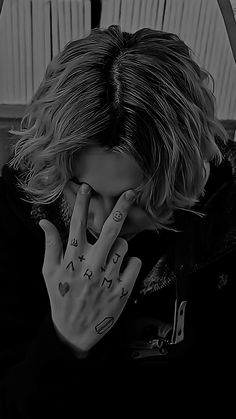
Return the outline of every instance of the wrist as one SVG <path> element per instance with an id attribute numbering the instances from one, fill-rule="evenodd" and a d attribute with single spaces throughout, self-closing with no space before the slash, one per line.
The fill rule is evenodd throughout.
<path id="1" fill-rule="evenodd" d="M 84 350 L 79 348 L 75 345 L 73 344 L 64 337 L 57 328 L 55 324 L 54 323 L 54 328 L 56 333 L 59 338 L 65 345 L 69 346 L 72 351 L 77 358 L 79 359 L 83 359 L 87 357 L 89 353 L 89 350 Z"/>

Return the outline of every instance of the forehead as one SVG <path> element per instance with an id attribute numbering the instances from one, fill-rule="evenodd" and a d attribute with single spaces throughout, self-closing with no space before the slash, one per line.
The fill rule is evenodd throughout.
<path id="1" fill-rule="evenodd" d="M 73 159 L 73 175 L 77 177 L 79 181 L 88 183 L 97 192 L 109 196 L 118 196 L 126 190 L 138 187 L 141 183 L 143 179 L 143 173 L 141 169 L 133 158 L 126 155 L 125 156 L 117 153 L 106 151 L 103 148 L 95 147 L 90 149 L 82 151 Z"/>

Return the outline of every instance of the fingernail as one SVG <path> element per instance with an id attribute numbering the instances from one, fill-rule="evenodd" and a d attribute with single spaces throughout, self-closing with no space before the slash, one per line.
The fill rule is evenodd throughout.
<path id="1" fill-rule="evenodd" d="M 89 193 L 91 189 L 89 185 L 87 184 L 82 184 L 80 188 L 81 195 L 82 194 L 87 194 Z"/>
<path id="2" fill-rule="evenodd" d="M 136 195 L 134 191 L 130 190 L 125 193 L 125 198 L 130 201 L 133 201 L 135 199 Z"/>

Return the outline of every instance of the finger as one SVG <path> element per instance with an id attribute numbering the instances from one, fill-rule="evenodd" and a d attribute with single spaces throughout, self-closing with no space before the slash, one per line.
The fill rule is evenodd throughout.
<path id="1" fill-rule="evenodd" d="M 108 256 L 106 270 L 106 271 L 109 277 L 114 272 L 119 272 L 123 261 L 124 257 L 128 250 L 128 244 L 126 240 L 120 237 L 118 237 L 112 247 Z"/>
<path id="2" fill-rule="evenodd" d="M 132 205 L 135 198 L 135 194 L 133 191 L 128 191 L 123 194 L 121 196 L 114 207 L 111 213 L 105 222 L 98 240 L 94 245 L 94 251 L 96 255 L 96 259 L 99 264 L 105 262 L 107 258 L 109 252 L 116 239 L 120 232 L 126 217 Z M 132 198 L 129 194 L 125 195 L 129 192 L 132 194 Z"/>
<path id="3" fill-rule="evenodd" d="M 106 268 L 102 267 L 101 268 L 101 273 L 102 271 L 101 278 L 100 287 L 104 288 L 105 289 L 112 290 L 115 285 L 116 285 L 118 278 L 120 270 L 121 265 L 123 261 L 124 256 L 128 249 L 128 245 L 127 241 L 122 238 L 117 238 L 117 239 L 112 248 L 110 252 L 110 254 Z"/>
<path id="4" fill-rule="evenodd" d="M 86 231 L 87 227 L 87 223 L 88 211 L 91 194 L 91 190 L 90 186 L 86 184 L 82 184 L 78 191 L 75 202 L 71 219 L 68 243 L 65 254 L 65 258 L 67 257 L 69 252 L 71 254 L 72 249 L 75 249 L 77 246 L 84 247 L 84 245 L 87 241 Z M 85 188 L 82 187 L 87 187 L 87 191 Z"/>
<path id="5" fill-rule="evenodd" d="M 130 257 L 127 264 L 126 268 L 120 276 L 119 283 L 120 281 L 119 287 L 117 287 L 117 292 L 119 293 L 119 297 L 121 301 L 125 304 L 131 293 L 134 285 L 138 276 L 142 266 L 142 262 L 139 258 L 135 257 Z"/>
<path id="6" fill-rule="evenodd" d="M 39 225 L 44 232 L 45 236 L 45 251 L 43 267 L 43 273 L 48 273 L 54 270 L 56 266 L 60 265 L 61 258 L 63 254 L 63 246 L 60 235 L 57 229 L 50 221 L 45 219 L 40 220 Z"/>

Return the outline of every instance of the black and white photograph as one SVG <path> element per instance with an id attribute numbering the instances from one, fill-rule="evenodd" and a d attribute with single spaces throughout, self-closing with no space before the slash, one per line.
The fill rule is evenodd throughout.
<path id="1" fill-rule="evenodd" d="M 173 414 L 183 416 L 187 405 L 191 401 L 187 417 L 191 419 L 205 401 L 216 408 L 221 401 L 224 406 L 223 418 L 229 418 L 230 392 L 233 388 L 235 354 L 234 337 L 236 262 L 236 0 L 0 0 L 0 419 L 68 419 L 93 417 L 137 417 L 143 408 L 145 417 Z"/>

